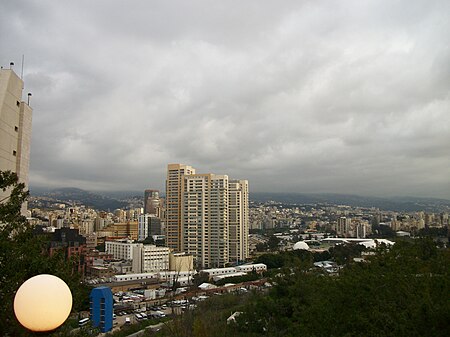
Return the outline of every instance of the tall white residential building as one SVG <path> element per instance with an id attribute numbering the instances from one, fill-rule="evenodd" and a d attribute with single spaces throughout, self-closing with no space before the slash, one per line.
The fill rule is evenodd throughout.
<path id="1" fill-rule="evenodd" d="M 14 172 L 18 175 L 19 181 L 23 183 L 28 187 L 28 180 L 32 123 L 32 110 L 28 104 L 22 100 L 22 95 L 24 83 L 11 69 L 0 69 L 0 170 L 4 171 L 8 170 Z M 0 191 L 0 200 L 8 196 L 8 192 Z"/>
<path id="2" fill-rule="evenodd" d="M 230 262 L 245 261 L 249 256 L 248 236 L 249 234 L 249 205 L 248 180 L 230 180 L 229 183 L 229 258 Z"/>
<path id="3" fill-rule="evenodd" d="M 228 176 L 224 175 L 204 174 L 193 174 L 191 175 L 184 175 L 182 183 L 182 211 L 181 215 L 182 221 L 182 248 L 185 253 L 193 255 L 197 265 L 203 267 L 216 267 L 223 266 L 229 262 L 229 248 L 228 231 L 229 227 L 228 216 Z"/>
<path id="4" fill-rule="evenodd" d="M 249 210 L 248 205 L 248 180 L 229 180 L 228 175 L 204 174 L 196 174 L 192 167 L 180 164 L 169 164 L 166 185 L 166 220 L 167 230 L 166 234 L 168 246 L 178 252 L 183 252 L 194 257 L 196 267 L 206 268 L 221 267 L 230 262 L 245 261 L 248 257 Z"/>
<path id="5" fill-rule="evenodd" d="M 166 242 L 167 246 L 177 252 L 182 252 L 181 231 L 181 206 L 182 192 L 181 188 L 183 175 L 195 174 L 195 169 L 190 166 L 182 164 L 169 164 L 167 169 L 166 190 Z"/>
<path id="6" fill-rule="evenodd" d="M 169 255 L 170 249 L 167 247 L 159 247 L 155 245 L 145 245 L 141 243 L 133 246 L 133 256 L 132 269 L 134 273 L 144 273 L 164 271 L 169 270 Z"/>
<path id="7" fill-rule="evenodd" d="M 133 260 L 133 248 L 141 244 L 137 243 L 133 243 L 133 241 L 129 240 L 117 240 L 115 241 L 106 241 L 105 244 L 105 251 L 108 253 L 112 254 L 115 259 L 128 260 Z"/>

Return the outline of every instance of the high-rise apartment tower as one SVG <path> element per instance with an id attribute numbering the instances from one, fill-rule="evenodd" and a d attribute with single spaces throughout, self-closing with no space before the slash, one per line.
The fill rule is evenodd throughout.
<path id="1" fill-rule="evenodd" d="M 229 256 L 230 262 L 234 262 L 245 261 L 249 256 L 248 240 L 249 226 L 249 205 L 248 180 L 230 180 L 228 185 L 229 201 Z"/>
<path id="2" fill-rule="evenodd" d="M 204 174 L 195 174 L 191 175 L 184 175 L 182 183 L 182 211 L 181 215 L 182 219 L 182 248 L 185 253 L 193 255 L 198 266 L 209 268 L 223 266 L 229 262 L 229 244 L 228 231 L 229 227 L 228 214 L 228 176 L 224 175 Z"/>
<path id="3" fill-rule="evenodd" d="M 179 164 L 169 164 L 166 188 L 167 205 L 166 210 L 166 234 L 168 245 L 178 251 L 193 255 L 195 262 L 198 267 L 208 268 L 225 266 L 228 262 L 237 262 L 246 260 L 248 256 L 248 224 L 249 220 L 248 211 L 248 182 L 244 180 L 229 180 L 228 175 L 204 174 L 196 174 L 192 167 Z"/>
<path id="4" fill-rule="evenodd" d="M 0 69 L 0 170 L 4 171 L 8 170 L 14 172 L 18 175 L 20 182 L 24 183 L 28 188 L 28 177 L 30 157 L 31 130 L 32 126 L 32 110 L 28 104 L 22 100 L 22 95 L 24 83 L 11 69 Z M 8 192 L 0 191 L 0 201 L 8 196 Z"/>
<path id="5" fill-rule="evenodd" d="M 182 252 L 182 244 L 181 240 L 182 236 L 181 229 L 181 218 L 182 180 L 183 175 L 195 174 L 195 169 L 190 166 L 182 164 L 169 164 L 167 169 L 166 192 L 166 242 L 167 246 L 177 252 Z"/>

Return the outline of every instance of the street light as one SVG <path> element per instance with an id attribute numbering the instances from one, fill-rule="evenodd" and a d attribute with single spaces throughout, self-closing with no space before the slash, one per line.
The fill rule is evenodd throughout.
<path id="1" fill-rule="evenodd" d="M 54 275 L 42 274 L 33 277 L 24 282 L 19 288 L 15 296 L 14 303 L 14 312 L 19 322 L 26 328 L 32 331 L 41 332 L 54 330 L 64 323 L 70 314 L 72 307 L 72 295 L 70 289 L 64 281 Z"/>

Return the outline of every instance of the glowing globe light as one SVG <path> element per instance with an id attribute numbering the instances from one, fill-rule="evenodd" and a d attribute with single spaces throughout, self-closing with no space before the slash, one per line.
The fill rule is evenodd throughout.
<path id="1" fill-rule="evenodd" d="M 33 277 L 24 282 L 17 291 L 14 301 L 14 312 L 19 322 L 28 329 L 34 331 L 48 331 L 53 330 L 63 324 L 70 314 L 72 306 L 72 295 L 70 290 L 66 283 L 56 276 L 46 274 L 42 274 Z"/>

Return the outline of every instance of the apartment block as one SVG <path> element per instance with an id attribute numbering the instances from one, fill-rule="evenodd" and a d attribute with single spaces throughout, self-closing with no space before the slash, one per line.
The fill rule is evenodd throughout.
<path id="1" fill-rule="evenodd" d="M 28 104 L 22 100 L 22 95 L 24 83 L 11 69 L 0 69 L 0 170 L 4 171 L 8 170 L 16 173 L 19 177 L 19 181 L 24 183 L 28 187 L 28 179 L 30 156 L 31 133 L 32 125 L 32 110 Z M 0 191 L 0 199 L 7 197 L 9 192 Z"/>
<path id="2" fill-rule="evenodd" d="M 181 214 L 182 222 L 182 248 L 185 253 L 193 255 L 198 266 L 207 267 L 216 267 L 223 266 L 229 262 L 228 217 L 228 176 L 224 175 L 206 174 L 193 174 L 184 176 L 182 182 L 182 210 Z"/>
<path id="3" fill-rule="evenodd" d="M 249 256 L 248 238 L 249 228 L 249 206 L 248 180 L 230 180 L 229 183 L 229 258 L 230 262 L 236 262 L 245 261 Z"/>
<path id="4" fill-rule="evenodd" d="M 139 243 L 133 243 L 133 241 L 129 240 L 120 240 L 122 241 L 116 240 L 118 241 L 105 241 L 105 252 L 111 254 L 115 259 L 128 260 L 132 260 L 133 258 L 133 247 L 140 245 Z"/>
<path id="5" fill-rule="evenodd" d="M 335 229 L 338 236 L 342 237 L 346 237 L 350 236 L 349 234 L 351 227 L 351 219 L 346 217 L 341 217 L 337 219 L 336 229 Z"/>
<path id="6" fill-rule="evenodd" d="M 133 246 L 133 258 L 132 267 L 133 273 L 146 273 L 164 271 L 169 270 L 169 253 L 170 251 L 168 247 L 159 247 L 155 245 L 144 245 L 143 243 Z"/>
<path id="7" fill-rule="evenodd" d="M 190 166 L 182 164 L 169 164 L 167 169 L 166 190 L 166 242 L 167 246 L 176 252 L 182 252 L 181 231 L 181 203 L 182 195 L 181 184 L 183 175 L 195 174 L 195 169 Z"/>
<path id="8" fill-rule="evenodd" d="M 249 229 L 248 180 L 229 180 L 228 176 L 209 173 L 203 174 L 197 174 L 191 166 L 180 164 L 169 164 L 166 185 L 166 235 L 168 246 L 176 252 L 182 252 L 193 256 L 196 268 L 206 268 L 221 267 L 230 262 L 245 261 L 248 257 L 248 233 Z"/>

